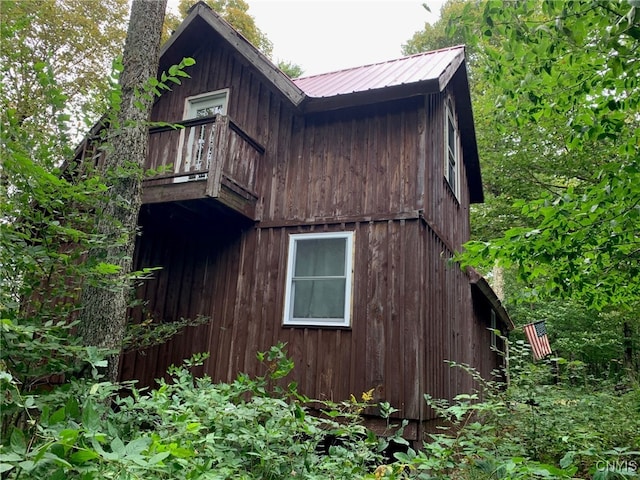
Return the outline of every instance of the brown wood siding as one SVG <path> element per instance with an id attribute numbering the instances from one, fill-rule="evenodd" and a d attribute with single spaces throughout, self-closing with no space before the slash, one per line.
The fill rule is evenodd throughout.
<path id="1" fill-rule="evenodd" d="M 136 266 L 164 266 L 155 279 L 142 285 L 138 296 L 148 301 L 147 309 L 156 321 L 173 321 L 181 317 L 210 316 L 211 323 L 184 332 L 163 346 L 127 355 L 122 364 L 122 378 L 137 378 L 148 385 L 171 364 L 202 350 L 212 354 L 202 369 L 218 381 L 231 381 L 239 372 L 262 374 L 254 355 L 283 340 L 296 366 L 293 377 L 304 394 L 321 399 L 343 400 L 373 388 L 376 400 L 388 400 L 405 419 L 426 420 L 434 416 L 421 398 L 424 392 L 440 399 L 473 390 L 469 375 L 444 363 L 446 359 L 479 365 L 484 374 L 496 364 L 496 356 L 489 351 L 488 312 L 479 300 L 474 304 L 468 277 L 446 259 L 469 237 L 469 194 L 463 187 L 459 201 L 452 195 L 444 177 L 443 112 L 444 95 L 433 95 L 373 106 L 304 116 L 296 112 L 253 71 L 228 48 L 219 48 L 214 35 L 193 54 L 198 62 L 187 80 L 155 103 L 154 120 L 181 120 L 185 97 L 230 87 L 228 114 L 247 133 L 263 145 L 266 151 L 252 172 L 262 220 L 249 227 L 234 224 L 231 218 L 199 207 L 169 214 L 160 206 L 141 218 L 143 233 L 136 252 Z M 295 328 L 282 326 L 289 233 L 354 230 L 355 246 L 352 327 L 348 329 Z M 133 317 L 139 322 L 145 314 L 136 310 Z M 465 171 L 461 171 L 461 185 L 466 185 Z"/>
<path id="2" fill-rule="evenodd" d="M 183 317 L 208 316 L 212 319 L 209 325 L 198 327 L 179 335 L 162 348 L 152 348 L 125 358 L 122 369 L 123 378 L 138 378 L 145 384 L 162 375 L 167 367 L 198 351 L 208 351 L 211 355 L 203 369 L 216 380 L 230 381 L 239 373 L 262 374 L 254 355 L 281 341 L 287 342 L 287 348 L 296 365 L 292 379 L 298 381 L 302 393 L 318 399 L 343 400 L 373 388 L 376 400 L 385 400 L 401 410 L 398 415 L 412 419 L 428 419 L 431 415 L 424 406 L 423 393 L 445 398 L 471 390 L 471 379 L 463 372 L 449 367 L 443 362 L 448 359 L 472 364 L 487 353 L 490 340 L 485 326 L 478 325 L 473 312 L 468 278 L 454 265 L 447 265 L 448 249 L 421 219 L 394 220 L 280 228 L 255 228 L 239 233 L 225 233 L 182 221 L 169 235 L 154 234 L 155 228 L 167 228 L 167 224 L 148 227 L 139 248 L 138 266 L 164 265 L 154 281 L 145 284 L 140 294 L 149 301 L 148 308 L 154 318 L 167 321 Z M 355 248 L 352 329 L 282 327 L 288 233 L 348 230 L 355 232 Z"/>
<path id="3" fill-rule="evenodd" d="M 452 249 L 458 250 L 461 245 L 469 239 L 470 232 L 469 219 L 469 192 L 467 186 L 467 178 L 465 169 L 461 167 L 460 178 L 460 198 L 456 199 L 447 182 L 444 175 L 445 133 L 445 112 L 444 107 L 445 93 L 428 95 L 426 99 L 426 155 L 427 163 L 425 171 L 425 182 L 427 186 L 425 196 L 424 214 L 429 223 L 436 228 L 443 241 Z"/>
<path id="4" fill-rule="evenodd" d="M 413 211 L 420 205 L 421 193 L 417 191 L 420 159 L 418 121 L 423 106 L 418 98 L 391 105 L 291 118 L 280 118 L 279 135 L 276 142 L 271 141 L 268 147 L 273 161 L 266 164 L 261 176 L 264 183 L 257 189 L 264 193 L 264 222 L 299 221 L 354 216 L 365 216 L 383 213 Z"/>

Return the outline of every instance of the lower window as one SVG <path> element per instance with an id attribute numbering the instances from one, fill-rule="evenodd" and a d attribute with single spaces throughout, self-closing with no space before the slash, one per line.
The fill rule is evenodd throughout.
<path id="1" fill-rule="evenodd" d="M 289 250 L 287 268 L 287 279 L 283 325 L 314 326 L 329 326 L 346 327 L 350 326 L 353 244 L 353 232 L 340 232 L 338 233 L 324 233 L 292 234 L 289 238 Z"/>

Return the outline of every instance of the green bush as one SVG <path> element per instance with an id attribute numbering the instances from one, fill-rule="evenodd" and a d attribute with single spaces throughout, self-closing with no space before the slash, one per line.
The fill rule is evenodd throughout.
<path id="1" fill-rule="evenodd" d="M 322 415 L 310 415 L 307 405 L 310 400 L 298 394 L 294 383 L 284 387 L 275 385 L 293 366 L 279 345 L 260 355 L 267 366 L 267 376 L 253 378 L 241 374 L 233 383 L 212 384 L 210 377 L 194 378 L 189 369 L 204 359 L 204 354 L 170 370 L 170 381 L 161 380 L 158 388 L 148 391 L 139 391 L 129 384 L 126 396 L 121 393 L 122 385 L 75 380 L 46 394 L 28 397 L 21 405 L 30 415 L 24 429 L 14 427 L 8 444 L 1 446 L 2 462 L 0 468 L 8 478 L 108 478 L 131 479 L 137 478 L 284 479 L 295 477 L 309 479 L 343 479 L 364 478 L 381 460 L 378 439 L 361 425 L 358 413 L 367 405 L 356 402 L 326 404 Z"/>
<path id="2" fill-rule="evenodd" d="M 640 477 L 640 389 L 630 387 L 622 393 L 610 384 L 602 383 L 598 389 L 588 385 L 576 387 L 571 377 L 581 365 L 561 359 L 553 359 L 542 362 L 532 362 L 529 347 L 521 342 L 510 347 L 511 384 L 507 387 L 499 383 L 484 380 L 470 367 L 450 362 L 452 367 L 462 368 L 477 380 L 478 393 L 458 395 L 453 402 L 425 397 L 427 402 L 445 422 L 444 432 L 431 435 L 422 451 L 395 454 L 398 462 L 388 467 L 385 478 L 455 479 L 476 479 L 591 478 L 595 480 L 633 478 Z"/>

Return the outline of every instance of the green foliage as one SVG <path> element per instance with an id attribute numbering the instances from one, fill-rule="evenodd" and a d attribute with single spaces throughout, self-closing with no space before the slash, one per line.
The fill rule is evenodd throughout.
<path id="1" fill-rule="evenodd" d="M 280 70 L 288 76 L 293 79 L 297 78 L 302 76 L 304 72 L 302 66 L 298 65 L 291 62 L 283 61 L 279 61 L 277 65 Z"/>
<path id="2" fill-rule="evenodd" d="M 511 271 L 504 269 L 505 285 L 504 290 L 506 305 L 511 317 L 519 326 L 543 319 L 545 320 L 550 343 L 555 354 L 582 364 L 582 377 L 573 379 L 574 383 L 583 385 L 593 377 L 611 381 L 620 381 L 631 372 L 625 362 L 628 346 L 631 352 L 640 352 L 640 319 L 625 315 L 615 311 L 599 312 L 589 308 L 578 301 L 567 299 L 555 298 L 544 300 L 531 296 L 519 295 L 519 289 L 524 288 Z M 511 340 L 524 339 L 523 333 L 518 330 L 511 333 Z"/>
<path id="3" fill-rule="evenodd" d="M 204 2 L 239 32 L 253 45 L 261 51 L 266 57 L 271 57 L 273 48 L 273 44 L 259 28 L 255 23 L 254 18 L 248 13 L 249 5 L 245 0 L 207 0 Z M 178 5 L 178 16 L 170 13 L 166 16 L 165 22 L 167 30 L 175 31 L 183 19 L 187 16 L 189 9 L 197 3 L 197 0 L 179 0 Z"/>
<path id="4" fill-rule="evenodd" d="M 187 79 L 191 76 L 185 71 L 187 67 L 195 65 L 195 59 L 188 57 L 184 57 L 179 64 L 173 65 L 166 71 L 161 73 L 159 79 L 152 77 L 143 85 L 142 91 L 136 91 L 135 95 L 137 99 L 135 103 L 139 109 L 143 109 L 143 101 L 151 102 L 156 97 L 160 97 L 163 92 L 171 91 L 171 84 L 176 85 L 182 85 L 182 79 Z M 169 125 L 162 122 L 155 122 L 155 126 L 162 126 Z"/>
<path id="5" fill-rule="evenodd" d="M 496 264 L 509 272 L 511 289 L 507 298 L 515 324 L 523 324 L 533 319 L 549 318 L 550 331 L 561 354 L 586 362 L 591 374 L 608 370 L 617 375 L 623 363 L 629 371 L 638 371 L 640 331 L 637 314 L 640 297 L 640 240 L 638 233 L 640 194 L 640 128 L 637 54 L 640 38 L 638 6 L 634 2 L 529 0 L 518 2 L 493 0 L 489 1 L 450 1 L 443 7 L 440 20 L 416 33 L 404 48 L 406 54 L 461 43 L 466 44 L 479 149 L 483 165 L 483 181 L 486 204 L 472 206 L 472 242 L 466 245 L 460 260 L 488 273 Z"/>
<path id="6" fill-rule="evenodd" d="M 623 392 L 617 391 L 608 384 L 594 383 L 577 389 L 570 380 L 575 365 L 562 359 L 533 364 L 528 346 L 521 342 L 510 346 L 510 386 L 483 380 L 474 370 L 465 365 L 451 363 L 451 367 L 463 369 L 478 382 L 477 393 L 459 395 L 450 402 L 425 395 L 425 400 L 442 421 L 441 433 L 432 433 L 423 450 L 395 454 L 396 462 L 379 469 L 380 478 L 397 479 L 531 479 L 538 478 L 561 479 L 576 478 L 611 479 L 638 478 L 640 463 L 640 390 L 629 388 Z"/>
<path id="7" fill-rule="evenodd" d="M 116 57 L 124 42 L 127 11 L 127 2 L 123 0 L 106 0 L 92 3 L 89 9 L 85 0 L 49 0 L 23 1 L 3 0 L 0 10 L 0 27 L 2 46 L 0 50 L 0 73 L 2 77 L 2 110 L 12 109 L 17 120 L 37 128 L 50 128 L 54 117 L 62 112 L 51 103 L 51 88 L 53 84 L 67 100 L 64 113 L 75 130 L 84 127 L 82 122 L 87 115 L 92 122 L 105 110 L 106 104 L 101 93 L 107 89 L 106 73 L 112 59 Z"/>
<path id="8" fill-rule="evenodd" d="M 324 416 L 311 415 L 306 404 L 308 400 L 298 394 L 294 385 L 273 389 L 271 385 L 284 377 L 293 366 L 283 351 L 282 344 L 258 355 L 265 365 L 266 375 L 254 379 L 242 374 L 232 383 L 213 384 L 209 378 L 194 378 L 189 369 L 200 364 L 207 355 L 197 355 L 180 367 L 170 367 L 170 381 L 160 380 L 159 387 L 147 392 L 138 391 L 132 385 L 127 396 L 118 396 L 121 386 L 108 383 L 73 382 L 55 392 L 38 396 L 29 401 L 30 422 L 26 431 L 15 428 L 1 449 L 3 461 L 1 468 L 13 479 L 23 474 L 38 478 L 137 478 L 150 475 L 154 478 L 202 478 L 287 479 L 293 477 L 313 479 L 363 478 L 368 470 L 379 460 L 377 439 L 361 426 L 354 412 L 367 406 L 356 402 L 346 402 L 340 405 L 322 403 L 326 408 Z"/>
<path id="9" fill-rule="evenodd" d="M 107 186 L 97 177 L 70 180 L 57 167 L 72 154 L 69 129 L 64 119 L 53 119 L 57 129 L 39 128 L 26 121 L 19 109 L 7 108 L 2 111 L 0 154 L 3 160 L 0 206 L 0 371 L 7 394 L 2 398 L 2 441 L 6 439 L 11 427 L 29 420 L 30 393 L 63 381 L 68 376 L 89 374 L 102 366 L 102 359 L 96 350 L 83 347 L 73 335 L 73 318 L 78 308 L 78 294 L 83 280 L 96 274 L 94 267 L 84 261 L 86 251 L 105 240 L 92 233 L 95 220 L 95 200 L 105 193 Z M 66 98 L 53 76 L 43 75 L 36 78 L 38 92 L 46 92 L 47 105 L 58 111 L 64 110 Z M 7 101 L 11 93 L 4 92 L 3 101 Z"/>
<path id="10" fill-rule="evenodd" d="M 451 36 L 447 32 L 447 27 L 450 18 L 459 17 L 466 3 L 465 0 L 449 0 L 441 7 L 440 18 L 433 24 L 425 23 L 423 29 L 414 33 L 412 37 L 402 47 L 402 54 L 409 55 L 464 44 L 469 45 L 465 30 L 460 30 Z M 428 2 L 427 2 L 422 5 L 429 12 Z"/>
<path id="11" fill-rule="evenodd" d="M 583 2 L 525 1 L 507 6 L 498 1 L 485 2 L 483 16 L 485 28 L 479 38 L 475 33 L 476 10 L 468 3 L 458 22 L 450 22 L 450 32 L 462 30 L 476 42 L 475 76 L 491 89 L 493 99 L 491 129 L 509 145 L 501 150 L 505 163 L 522 157 L 528 174 L 540 164 L 548 174 L 536 176 L 547 192 L 538 188 L 539 199 L 519 196 L 513 214 L 523 219 L 490 244 L 478 242 L 468 245 L 468 260 L 475 264 L 497 260 L 518 265 L 522 278 L 529 281 L 540 279 L 539 290 L 549 295 L 572 297 L 596 308 L 634 309 L 640 297 L 638 218 L 640 200 L 638 155 L 640 126 L 638 122 L 638 67 L 635 56 L 640 38 L 636 7 L 626 2 L 602 2 L 598 0 Z"/>

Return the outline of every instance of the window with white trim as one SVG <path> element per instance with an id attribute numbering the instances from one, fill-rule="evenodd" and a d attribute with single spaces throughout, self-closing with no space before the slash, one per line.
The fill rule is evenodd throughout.
<path id="1" fill-rule="evenodd" d="M 495 310 L 491 309 L 490 323 L 491 333 L 491 347 L 496 348 L 497 348 L 497 333 L 496 335 L 497 323 L 496 314 Z"/>
<path id="2" fill-rule="evenodd" d="M 445 101 L 446 108 L 445 145 L 445 166 L 444 164 L 445 177 L 454 195 L 459 199 L 460 167 L 461 157 L 460 159 L 459 132 L 453 102 L 450 96 Z"/>
<path id="3" fill-rule="evenodd" d="M 185 106 L 183 118 L 186 120 L 188 119 L 201 118 L 211 116 L 218 114 L 226 115 L 228 95 L 228 89 L 218 90 L 219 91 L 210 92 L 185 98 Z"/>
<path id="4" fill-rule="evenodd" d="M 289 247 L 287 267 L 287 278 L 283 324 L 287 326 L 310 326 L 349 327 L 351 319 L 351 304 L 354 232 L 338 232 L 336 233 L 324 233 L 290 234 L 289 239 Z"/>

